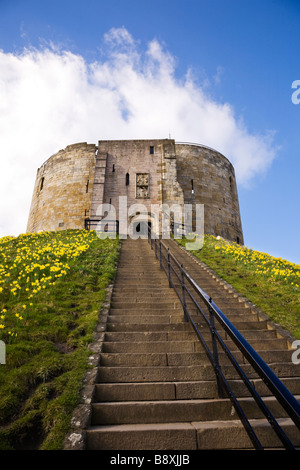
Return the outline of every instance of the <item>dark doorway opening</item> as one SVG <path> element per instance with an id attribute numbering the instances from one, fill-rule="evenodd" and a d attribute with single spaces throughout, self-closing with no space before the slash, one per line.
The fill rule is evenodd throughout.
<path id="1" fill-rule="evenodd" d="M 149 227 L 151 231 L 151 222 L 143 221 L 138 221 L 134 223 L 134 230 L 135 234 L 143 237 L 144 238 L 148 238 L 148 233 Z"/>

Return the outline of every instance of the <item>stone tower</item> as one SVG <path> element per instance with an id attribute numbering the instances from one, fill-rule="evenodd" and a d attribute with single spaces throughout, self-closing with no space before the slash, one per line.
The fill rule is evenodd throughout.
<path id="1" fill-rule="evenodd" d="M 126 196 L 127 204 L 126 210 L 134 204 L 143 204 L 151 214 L 151 204 L 177 204 L 183 207 L 184 204 L 204 204 L 204 232 L 243 244 L 243 236 L 234 168 L 227 158 L 215 150 L 202 145 L 187 143 L 178 143 L 170 139 L 154 140 L 100 140 L 97 146 L 93 144 L 81 143 L 70 145 L 49 158 L 37 171 L 27 227 L 28 233 L 42 230 L 81 229 L 92 226 L 92 221 L 99 220 L 98 208 L 103 203 L 112 205 L 119 216 L 124 208 L 119 206 L 119 196 Z"/>

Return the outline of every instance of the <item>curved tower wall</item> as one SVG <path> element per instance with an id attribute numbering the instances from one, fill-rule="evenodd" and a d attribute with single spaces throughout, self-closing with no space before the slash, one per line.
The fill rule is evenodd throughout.
<path id="1" fill-rule="evenodd" d="M 97 147 L 86 143 L 71 145 L 52 156 L 38 169 L 32 199 L 27 228 L 27 232 L 37 232 L 43 230 L 47 230 L 80 229 L 84 228 L 84 215 L 89 216 L 91 208 L 91 194 L 93 185 L 95 169 L 95 154 Z"/>
<path id="2" fill-rule="evenodd" d="M 176 147 L 177 169 L 178 181 L 184 192 L 184 204 L 204 204 L 204 233 L 219 236 L 229 240 L 244 244 L 235 174 L 234 168 L 227 158 L 215 150 L 199 145 L 177 143 Z"/>

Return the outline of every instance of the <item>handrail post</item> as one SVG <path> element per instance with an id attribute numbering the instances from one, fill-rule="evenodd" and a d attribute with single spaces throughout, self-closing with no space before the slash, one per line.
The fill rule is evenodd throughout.
<path id="1" fill-rule="evenodd" d="M 216 330 L 215 325 L 214 316 L 213 314 L 211 305 L 209 307 L 210 319 L 210 328 L 212 337 L 213 355 L 214 366 L 216 375 L 217 387 L 218 397 L 221 398 L 223 397 L 222 389 L 221 388 L 219 376 L 219 372 L 218 372 L 220 368 L 219 359 L 218 353 L 217 342 L 215 335 Z M 209 300 L 210 305 L 212 301 L 212 300 L 211 296 Z"/>
<path id="2" fill-rule="evenodd" d="M 160 264 L 160 268 L 162 268 L 162 255 L 161 246 L 161 242 L 159 239 L 159 256 Z"/>
<path id="3" fill-rule="evenodd" d="M 186 312 L 186 305 L 185 288 L 184 273 L 183 268 L 183 264 L 181 264 L 181 277 L 182 295 L 182 299 L 184 314 L 184 321 L 187 322 L 188 320 Z"/>
<path id="4" fill-rule="evenodd" d="M 170 251 L 168 247 L 167 258 L 168 270 L 168 274 L 169 285 L 170 289 L 172 287 L 171 282 L 171 273 L 170 258 Z"/>
<path id="5" fill-rule="evenodd" d="M 154 240 L 155 252 L 155 258 L 157 258 L 157 243 L 156 236 Z"/>

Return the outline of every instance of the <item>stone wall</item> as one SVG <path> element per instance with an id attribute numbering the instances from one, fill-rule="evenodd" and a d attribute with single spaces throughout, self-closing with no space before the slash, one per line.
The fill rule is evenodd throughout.
<path id="1" fill-rule="evenodd" d="M 175 150 L 175 142 L 167 139 L 157 140 L 99 141 L 98 148 L 99 155 L 106 156 L 106 168 L 103 203 L 112 204 L 116 211 L 117 218 L 121 218 L 125 211 L 119 205 L 119 196 L 127 196 L 127 204 L 126 211 L 131 206 L 138 204 L 142 204 L 150 215 L 151 211 L 151 205 L 160 204 L 163 202 L 183 204 L 183 192 L 177 181 L 176 161 Z M 93 210 L 93 215 L 95 215 L 96 203 L 97 198 L 95 185 L 92 202 Z"/>
<path id="2" fill-rule="evenodd" d="M 191 204 L 204 204 L 204 232 L 243 244 L 243 236 L 238 197 L 234 168 L 227 158 L 215 150 L 200 145 L 182 144 L 177 143 L 176 148 L 177 168 L 178 180 L 184 192 L 184 202 Z"/>
<path id="3" fill-rule="evenodd" d="M 95 168 L 95 156 L 96 146 L 85 143 L 79 143 L 67 147 L 51 157 L 38 169 L 32 199 L 27 228 L 27 232 L 35 232 L 43 230 L 59 230 L 72 228 L 77 229 L 83 229 L 85 217 L 90 215 L 91 207 L 91 197 L 93 185 Z"/>

